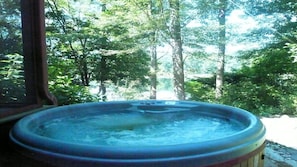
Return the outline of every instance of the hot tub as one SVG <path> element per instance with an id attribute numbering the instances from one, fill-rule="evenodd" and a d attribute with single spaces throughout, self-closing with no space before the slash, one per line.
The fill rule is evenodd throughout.
<path id="1" fill-rule="evenodd" d="M 110 102 L 88 103 L 65 106 L 48 109 L 28 116 L 17 122 L 10 133 L 10 138 L 15 148 L 24 155 L 51 165 L 64 167 L 85 166 L 162 166 L 194 167 L 205 166 L 263 166 L 265 139 L 265 129 L 259 118 L 244 110 L 224 105 L 185 101 L 163 101 L 150 100 L 146 101 L 124 101 Z"/>

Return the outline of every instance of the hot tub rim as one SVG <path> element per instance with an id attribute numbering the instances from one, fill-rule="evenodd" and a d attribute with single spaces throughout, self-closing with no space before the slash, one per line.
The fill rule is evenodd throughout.
<path id="1" fill-rule="evenodd" d="M 240 154 L 240 155 L 255 149 L 260 145 L 264 143 L 265 128 L 257 117 L 246 111 L 238 108 L 217 104 L 211 104 L 202 102 L 180 101 L 150 101 L 137 101 L 111 102 L 103 103 L 108 105 L 117 104 L 135 103 L 135 102 L 148 104 L 152 102 L 156 103 L 161 102 L 168 102 L 168 105 L 185 104 L 185 103 L 189 105 L 198 104 L 208 107 L 215 107 L 226 110 L 227 108 L 232 113 L 240 111 L 242 114 L 247 115 L 250 122 L 248 127 L 241 131 L 233 135 L 224 138 L 202 142 L 174 145 L 158 146 L 132 147 L 128 148 L 119 146 L 115 147 L 105 146 L 99 146 L 80 144 L 76 144 L 58 141 L 43 137 L 40 136 L 33 133 L 28 129 L 24 129 L 24 127 L 28 127 L 28 122 L 37 118 L 39 113 L 28 116 L 20 120 L 10 132 L 10 137 L 12 141 L 29 149 L 33 149 L 46 150 L 50 152 L 55 152 L 61 154 L 65 154 L 77 156 L 108 159 L 112 158 L 119 159 L 137 159 L 164 158 L 176 157 L 183 156 L 200 155 L 201 157 L 212 154 L 233 152 L 233 154 Z M 85 103 L 83 104 L 79 104 L 54 108 L 43 111 L 42 114 L 49 112 L 62 110 L 67 108 L 69 110 L 76 106 L 84 107 L 86 105 L 92 105 L 96 106 L 100 103 Z M 27 138 L 28 134 L 32 138 Z M 62 145 L 64 149 L 60 149 Z M 236 150 L 229 149 L 231 148 Z"/>

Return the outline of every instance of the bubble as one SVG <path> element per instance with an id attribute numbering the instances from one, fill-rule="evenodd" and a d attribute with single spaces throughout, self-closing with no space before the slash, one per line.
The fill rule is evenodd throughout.
<path id="1" fill-rule="evenodd" d="M 81 117 L 75 117 L 71 116 L 54 119 L 43 123 L 42 125 L 36 128 L 35 133 L 45 137 L 51 138 L 57 140 L 62 140 L 67 142 L 83 144 L 115 146 L 142 146 L 165 145 L 173 145 L 180 144 L 201 142 L 209 140 L 213 140 L 223 138 L 234 134 L 244 129 L 244 125 L 234 120 L 230 120 L 202 115 L 197 112 L 181 112 L 151 113 L 139 112 L 135 111 L 123 112 L 117 113 L 92 115 L 88 115 Z"/>

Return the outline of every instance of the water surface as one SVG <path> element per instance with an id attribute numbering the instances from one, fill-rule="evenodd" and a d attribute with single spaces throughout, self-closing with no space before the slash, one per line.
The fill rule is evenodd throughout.
<path id="1" fill-rule="evenodd" d="M 34 132 L 44 137 L 75 143 L 95 145 L 118 146 L 146 146 L 167 145 L 171 145 L 200 142 L 223 138 L 234 134 L 244 129 L 244 125 L 234 120 L 225 119 L 221 118 L 217 118 L 199 114 L 199 112 L 186 112 L 184 111 L 180 112 L 152 113 L 133 111 L 124 111 L 122 112 L 116 113 L 92 115 L 80 116 L 81 117 L 71 116 L 53 119 L 45 122 L 34 130 Z"/>

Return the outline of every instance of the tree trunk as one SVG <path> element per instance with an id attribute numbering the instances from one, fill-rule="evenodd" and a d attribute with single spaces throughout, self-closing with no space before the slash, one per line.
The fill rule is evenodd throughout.
<path id="1" fill-rule="evenodd" d="M 151 61 L 150 68 L 150 82 L 151 80 L 150 89 L 150 99 L 156 99 L 157 95 L 156 96 L 157 82 L 157 71 L 158 67 L 157 62 L 157 48 L 155 43 L 156 41 L 155 42 L 156 36 L 156 32 L 154 32 L 153 43 L 153 45 L 151 47 L 151 58 L 150 63 Z"/>
<path id="2" fill-rule="evenodd" d="M 151 46 L 150 47 L 150 58 L 151 56 L 150 63 L 150 99 L 156 99 L 157 97 L 157 72 L 158 68 L 157 59 L 157 31 L 158 30 L 154 29 L 151 35 L 150 42 Z M 152 18 L 156 17 L 153 15 L 157 12 L 154 12 L 154 2 L 151 0 L 149 5 L 150 17 Z"/>
<path id="3" fill-rule="evenodd" d="M 107 69 L 106 64 L 106 58 L 107 57 L 103 56 L 102 55 L 100 63 L 99 76 L 99 82 L 100 82 L 98 95 L 102 101 L 106 101 L 107 100 L 106 91 L 105 80 L 106 82 L 106 77 L 105 77 L 107 74 L 108 73 L 106 69 Z"/>
<path id="4" fill-rule="evenodd" d="M 220 0 L 220 6 L 218 18 L 219 22 L 219 40 L 218 47 L 219 49 L 218 54 L 218 58 L 216 76 L 216 89 L 215 91 L 216 99 L 220 99 L 222 97 L 223 93 L 223 87 L 224 75 L 225 57 L 226 38 L 226 15 L 225 16 L 226 8 L 226 0 Z"/>
<path id="5" fill-rule="evenodd" d="M 104 82 L 101 81 L 100 85 L 99 86 L 99 90 L 98 94 L 100 98 L 101 101 L 106 101 L 107 100 L 106 91 L 106 87 L 104 83 Z"/>
<path id="6" fill-rule="evenodd" d="M 101 101 L 106 101 L 107 99 L 106 90 L 105 81 L 107 80 L 106 77 L 107 73 L 108 75 L 107 66 L 106 57 L 102 55 L 101 56 L 100 66 L 99 73 L 99 83 L 100 81 L 98 96 L 100 97 Z M 102 4 L 101 9 L 102 12 L 105 12 L 106 10 L 106 4 Z M 105 39 L 103 43 L 104 44 L 103 46 L 106 46 L 107 41 Z M 105 49 L 104 47 L 102 48 Z"/>
<path id="7" fill-rule="evenodd" d="M 83 61 L 83 75 L 85 76 L 82 76 L 86 79 L 84 79 L 85 83 L 84 81 L 84 86 L 89 86 L 90 82 L 90 78 L 87 65 L 87 62 Z"/>
<path id="8" fill-rule="evenodd" d="M 179 0 L 169 0 L 170 10 L 170 24 L 169 26 L 171 38 L 171 42 L 170 43 L 172 48 L 172 52 L 173 72 L 173 77 L 174 91 L 177 99 L 180 100 L 184 100 L 185 98 L 184 85 L 184 64 L 182 52 L 181 28 L 180 21 L 180 7 Z"/>

